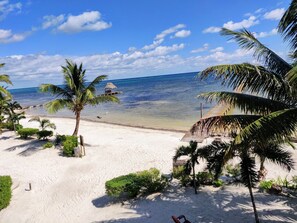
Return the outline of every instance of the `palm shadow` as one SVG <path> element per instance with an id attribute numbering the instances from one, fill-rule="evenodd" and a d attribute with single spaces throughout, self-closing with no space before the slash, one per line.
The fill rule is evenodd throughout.
<path id="1" fill-rule="evenodd" d="M 236 192 L 236 188 L 232 190 L 228 189 L 225 190 L 211 191 L 205 188 L 200 189 L 199 193 L 195 195 L 192 188 L 181 188 L 176 185 L 172 185 L 164 193 L 151 196 L 126 202 L 122 207 L 132 211 L 134 216 L 137 215 L 137 217 L 130 217 L 117 219 L 98 221 L 92 223 L 122 223 L 126 222 L 133 223 L 142 222 L 146 223 L 165 222 L 173 222 L 170 215 L 179 215 L 184 214 L 193 223 L 208 223 L 215 222 L 232 223 L 236 222 L 247 223 L 254 222 L 254 216 L 250 200 L 248 193 L 243 195 Z M 284 222 L 288 223 L 297 221 L 296 212 L 296 201 L 283 197 L 256 192 L 255 197 L 259 215 L 261 222 L 268 223 Z M 106 195 L 93 200 L 93 205 L 98 208 L 103 208 L 114 205 L 115 200 L 110 200 Z M 289 202 L 286 208 L 280 208 L 284 202 Z M 170 212 L 169 216 L 165 214 Z"/>
<path id="2" fill-rule="evenodd" d="M 18 155 L 23 156 L 29 156 L 34 154 L 39 151 L 43 150 L 42 146 L 44 143 L 43 141 L 37 140 L 31 140 L 27 142 L 22 144 L 10 147 L 4 150 L 11 152 L 11 151 L 20 150 L 24 150 L 20 152 L 19 151 Z"/>

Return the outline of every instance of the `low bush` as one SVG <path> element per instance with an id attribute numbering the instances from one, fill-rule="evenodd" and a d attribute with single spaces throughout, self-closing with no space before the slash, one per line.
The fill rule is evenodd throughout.
<path id="1" fill-rule="evenodd" d="M 198 185 L 212 185 L 212 183 L 214 179 L 214 177 L 212 173 L 206 172 L 198 172 L 196 175 Z"/>
<path id="2" fill-rule="evenodd" d="M 190 184 L 192 180 L 189 174 L 186 173 L 185 168 L 184 166 L 178 166 L 173 168 L 173 172 L 172 174 L 173 178 L 180 180 L 180 183 L 184 186 L 186 186 Z"/>
<path id="3" fill-rule="evenodd" d="M 0 176 L 0 210 L 4 209 L 5 208 L 9 205 L 12 195 L 12 189 L 11 191 L 12 181 L 10 176 Z"/>
<path id="4" fill-rule="evenodd" d="M 17 131 L 20 136 L 22 139 L 26 139 L 30 136 L 31 136 L 35 135 L 38 131 L 38 129 L 34 128 L 24 128 L 20 129 Z"/>
<path id="5" fill-rule="evenodd" d="M 51 148 L 55 145 L 54 144 L 50 142 L 46 142 L 43 146 L 44 149 Z"/>
<path id="6" fill-rule="evenodd" d="M 259 185 L 259 188 L 262 190 L 266 191 L 270 189 L 271 189 L 272 186 L 275 182 L 272 180 L 263 180 L 265 181 L 261 181 Z"/>
<path id="7" fill-rule="evenodd" d="M 70 157 L 74 156 L 74 148 L 78 146 L 78 138 L 75 136 L 65 136 L 65 140 L 63 141 L 62 142 L 63 150 L 63 154 L 68 157 Z"/>
<path id="8" fill-rule="evenodd" d="M 43 139 L 43 140 L 48 138 L 49 137 L 53 136 L 53 131 L 45 130 L 40 130 L 42 131 L 38 131 L 37 134 L 38 139 Z"/>
<path id="9" fill-rule="evenodd" d="M 17 131 L 23 128 L 24 127 L 20 124 L 15 124 L 15 125 L 11 122 L 7 122 L 9 123 L 3 123 L 1 124 L 1 128 L 10 130 L 11 131 L 17 130 L 15 131 Z"/>
<path id="10" fill-rule="evenodd" d="M 117 177 L 110 180 L 105 183 L 106 192 L 109 196 L 120 197 L 124 197 L 133 198 L 139 195 L 143 195 L 152 193 L 163 190 L 167 185 L 167 179 L 161 175 L 159 170 L 152 168 L 152 169 L 130 174 Z"/>
<path id="11" fill-rule="evenodd" d="M 61 145 L 63 141 L 64 142 L 66 139 L 66 135 L 56 135 L 55 144 L 56 145 Z"/>
<path id="12" fill-rule="evenodd" d="M 241 173 L 240 166 L 241 165 L 237 164 L 234 166 L 230 164 L 227 164 L 225 167 L 227 174 L 227 176 L 229 176 L 236 180 L 240 178 Z"/>
<path id="13" fill-rule="evenodd" d="M 224 185 L 224 181 L 223 181 L 219 179 L 214 181 L 213 182 L 213 186 L 216 187 L 220 187 Z"/>

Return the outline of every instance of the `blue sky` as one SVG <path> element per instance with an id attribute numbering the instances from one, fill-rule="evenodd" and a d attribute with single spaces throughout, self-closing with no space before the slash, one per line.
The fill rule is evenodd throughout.
<path id="1" fill-rule="evenodd" d="M 240 0 L 99 0 L 49 0 L 0 0 L 0 62 L 7 65 L 0 71 L 10 75 L 14 84 L 13 88 L 36 86 L 42 83 L 62 83 L 61 66 L 65 64 L 65 58 L 71 59 L 78 63 L 83 62 L 90 80 L 99 74 L 106 74 L 113 79 L 166 74 L 201 70 L 211 65 L 227 63 L 235 63 L 251 61 L 251 52 L 239 50 L 236 44 L 219 35 L 218 31 L 223 27 L 235 30 L 245 27 L 251 31 L 264 43 L 285 58 L 288 49 L 275 29 L 281 16 L 289 4 L 290 0 L 271 0 L 267 1 L 251 0 L 244 1 Z"/>

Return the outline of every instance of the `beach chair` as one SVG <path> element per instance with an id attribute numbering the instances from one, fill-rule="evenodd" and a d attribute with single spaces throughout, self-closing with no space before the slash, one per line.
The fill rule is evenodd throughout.
<path id="1" fill-rule="evenodd" d="M 177 217 L 176 216 L 172 216 L 173 221 L 176 223 L 191 223 L 189 220 L 188 221 L 184 215 L 181 215 Z M 183 219 L 183 221 L 179 221 L 182 220 Z"/>

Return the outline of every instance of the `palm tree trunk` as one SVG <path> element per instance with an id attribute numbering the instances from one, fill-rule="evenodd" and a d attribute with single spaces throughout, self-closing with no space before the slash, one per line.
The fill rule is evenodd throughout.
<path id="1" fill-rule="evenodd" d="M 249 180 L 248 187 L 252 203 L 255 217 L 255 221 L 256 223 L 260 223 L 256 207 L 253 194 L 252 190 L 251 179 L 249 175 Z"/>
<path id="2" fill-rule="evenodd" d="M 197 194 L 197 187 L 196 182 L 195 169 L 195 164 L 194 162 L 192 166 L 193 172 L 193 181 L 195 194 Z"/>
<path id="3" fill-rule="evenodd" d="M 77 136 L 80 122 L 80 112 L 79 110 L 76 114 L 76 122 L 75 129 L 72 135 L 75 136 Z"/>

